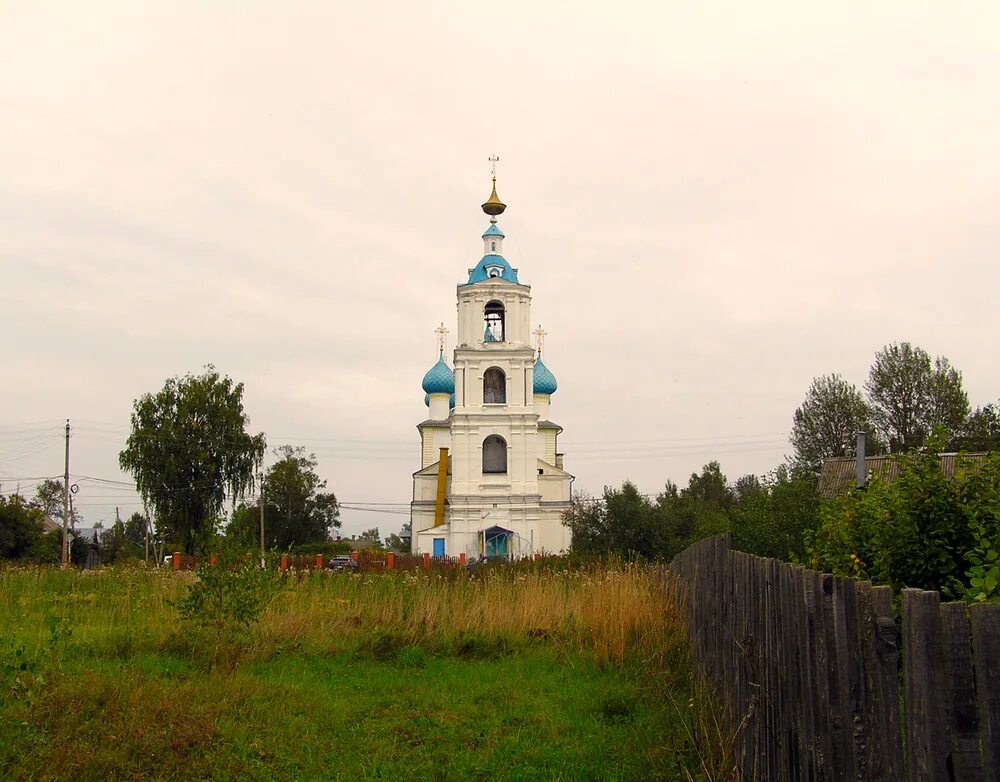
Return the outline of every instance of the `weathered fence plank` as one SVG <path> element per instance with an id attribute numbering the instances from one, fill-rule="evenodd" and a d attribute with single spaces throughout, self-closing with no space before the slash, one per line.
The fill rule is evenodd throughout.
<path id="1" fill-rule="evenodd" d="M 1000 604 L 974 605 L 970 608 L 970 624 L 979 707 L 978 712 L 981 744 L 983 748 L 987 779 L 1000 781 Z"/>
<path id="2" fill-rule="evenodd" d="M 877 674 L 879 699 L 877 721 L 875 728 L 883 743 L 883 767 L 886 780 L 900 780 L 904 778 L 905 766 L 903 757 L 902 730 L 900 720 L 899 655 L 895 619 L 892 606 L 893 596 L 891 587 L 877 586 L 871 589 L 872 606 L 875 617 L 875 635 L 874 642 L 878 665 Z"/>
<path id="3" fill-rule="evenodd" d="M 943 690 L 940 602 L 939 593 L 915 589 L 905 589 L 903 603 L 905 700 L 908 768 L 910 782 L 935 782 L 948 779 L 945 759 L 948 753 Z"/>
<path id="4" fill-rule="evenodd" d="M 946 715 L 949 744 L 949 756 L 946 763 L 952 778 L 970 782 L 979 782 L 985 779 L 983 775 L 976 714 L 975 681 L 974 676 L 970 628 L 966 603 L 948 603 L 940 606 L 946 683 Z"/>

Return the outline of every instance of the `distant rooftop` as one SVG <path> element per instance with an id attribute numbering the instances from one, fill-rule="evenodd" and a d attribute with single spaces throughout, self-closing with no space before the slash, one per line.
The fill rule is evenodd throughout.
<path id="1" fill-rule="evenodd" d="M 832 498 L 844 495 L 855 485 L 856 457 L 835 457 L 824 460 L 819 480 L 819 494 L 825 498 Z M 876 476 L 887 482 L 894 480 L 899 474 L 899 467 L 895 460 L 895 455 L 866 456 L 865 463 L 866 472 L 869 477 Z M 972 467 L 983 462 L 989 454 L 985 452 L 960 453 L 945 453 L 939 454 L 942 472 L 947 478 L 953 478 L 960 463 Z"/>

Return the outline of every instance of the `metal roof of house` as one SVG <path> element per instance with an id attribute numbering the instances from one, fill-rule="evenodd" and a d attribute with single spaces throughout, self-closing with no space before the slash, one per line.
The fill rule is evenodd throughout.
<path id="1" fill-rule="evenodd" d="M 820 475 L 818 487 L 820 495 L 825 498 L 833 498 L 847 493 L 855 484 L 856 457 L 835 457 L 825 459 Z M 939 455 L 942 472 L 946 477 L 953 478 L 959 465 L 974 466 L 982 463 L 989 454 L 985 451 L 971 453 L 943 453 Z M 875 476 L 890 483 L 899 473 L 899 466 L 894 455 L 866 456 L 865 465 L 868 476 Z"/>

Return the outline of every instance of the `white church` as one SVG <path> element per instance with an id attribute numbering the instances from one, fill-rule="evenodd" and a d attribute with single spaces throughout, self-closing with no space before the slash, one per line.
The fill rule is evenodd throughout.
<path id="1" fill-rule="evenodd" d="M 542 328 L 531 331 L 531 288 L 518 280 L 518 271 L 503 257 L 503 234 L 496 221 L 506 207 L 497 196 L 495 174 L 491 196 L 482 207 L 490 223 L 483 236 L 484 255 L 457 289 L 458 322 L 452 369 L 445 360 L 445 324 L 438 328 L 439 361 L 422 378 L 429 417 L 417 426 L 421 439 L 421 468 L 413 474 L 411 525 L 412 553 L 444 557 L 514 558 L 565 551 L 570 545 L 570 532 L 562 523 L 562 515 L 569 506 L 573 476 L 565 471 L 557 440 L 563 429 L 549 419 L 551 397 L 557 389 L 556 379 L 542 361 Z"/>

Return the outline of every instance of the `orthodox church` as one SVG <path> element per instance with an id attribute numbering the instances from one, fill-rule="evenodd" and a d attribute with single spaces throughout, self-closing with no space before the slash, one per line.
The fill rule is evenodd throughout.
<path id="1" fill-rule="evenodd" d="M 557 389 L 556 378 L 542 361 L 544 330 L 531 331 L 531 291 L 503 255 L 502 243 L 505 237 L 496 220 L 507 208 L 497 195 L 495 173 L 492 192 L 482 209 L 491 218 L 483 235 L 484 255 L 457 288 L 458 322 L 452 369 L 445 360 L 445 324 L 437 329 L 439 358 L 422 379 L 429 416 L 418 425 L 421 441 L 421 468 L 413 474 L 411 517 L 412 552 L 440 557 L 514 558 L 565 551 L 570 545 L 570 532 L 562 523 L 562 515 L 569 506 L 573 476 L 565 471 L 557 443 L 561 427 L 549 420 L 550 399 Z"/>

